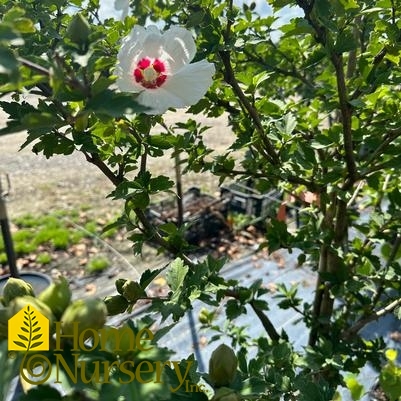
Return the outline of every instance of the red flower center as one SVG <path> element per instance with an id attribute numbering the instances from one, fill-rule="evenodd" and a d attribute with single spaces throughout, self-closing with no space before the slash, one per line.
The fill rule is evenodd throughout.
<path id="1" fill-rule="evenodd" d="M 164 73 L 166 69 L 164 63 L 158 59 L 154 59 L 153 62 L 148 58 L 142 58 L 137 64 L 137 66 L 133 73 L 133 75 L 137 83 L 140 83 L 144 88 L 151 89 L 155 89 L 161 86 L 166 81 L 167 77 Z"/>

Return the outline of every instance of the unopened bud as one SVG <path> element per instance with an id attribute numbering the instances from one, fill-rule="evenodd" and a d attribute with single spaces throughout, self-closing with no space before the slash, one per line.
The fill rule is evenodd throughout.
<path id="1" fill-rule="evenodd" d="M 76 44 L 81 45 L 79 46 L 87 45 L 90 32 L 90 26 L 87 20 L 80 13 L 76 13 L 72 18 L 67 28 L 66 35 L 70 40 Z"/>
<path id="2" fill-rule="evenodd" d="M 87 129 L 88 125 L 88 113 L 86 112 L 81 112 L 77 114 L 74 120 L 74 129 L 78 132 L 83 132 Z"/>
<path id="3" fill-rule="evenodd" d="M 125 312 L 129 304 L 127 300 L 124 296 L 120 295 L 115 295 L 113 296 L 109 296 L 104 299 L 104 301 L 106 305 L 109 317 L 110 316 L 112 316 Z"/>
<path id="4" fill-rule="evenodd" d="M 124 284 L 122 288 L 122 294 L 126 299 L 127 301 L 132 302 L 132 303 L 137 301 L 140 297 L 146 296 L 146 294 L 139 284 L 139 283 L 136 282 L 131 280 L 127 280 Z"/>
<path id="5" fill-rule="evenodd" d="M 118 279 L 115 281 L 115 285 L 118 293 L 122 295 L 123 295 L 123 286 L 127 281 L 127 279 Z"/>
<path id="6" fill-rule="evenodd" d="M 237 368 L 238 362 L 237 358 L 233 350 L 228 346 L 224 344 L 220 344 L 213 352 L 209 361 L 209 377 L 212 383 L 216 387 L 220 387 L 230 385 L 233 381 L 235 377 Z"/>
<path id="7" fill-rule="evenodd" d="M 199 313 L 198 318 L 201 324 L 206 324 L 210 323 L 211 318 L 210 313 L 206 308 L 202 308 Z"/>
<path id="8" fill-rule="evenodd" d="M 60 318 L 67 307 L 70 303 L 72 295 L 68 282 L 65 278 L 61 277 L 58 281 L 51 284 L 43 291 L 39 294 L 38 299 L 39 299 L 49 306 L 56 318 Z"/>
<path id="9" fill-rule="evenodd" d="M 61 326 L 62 330 L 65 335 L 74 335 L 74 323 L 79 323 L 79 336 L 84 330 L 91 329 L 96 331 L 100 329 L 105 325 L 107 314 L 107 309 L 105 303 L 99 299 L 91 298 L 93 299 L 83 299 L 74 301 L 73 303 L 69 305 L 63 314 L 61 320 Z M 90 337 L 90 330 L 84 338 L 86 339 Z"/>
<path id="10" fill-rule="evenodd" d="M 136 351 L 135 334 L 130 326 L 127 323 L 122 326 L 118 328 L 106 326 L 101 330 L 105 332 L 105 338 L 107 338 L 106 345 L 106 350 L 110 351 L 116 354 L 122 356 Z"/>
<path id="11" fill-rule="evenodd" d="M 39 312 L 49 320 L 49 325 L 52 329 L 55 319 L 55 318 L 51 310 L 45 303 L 38 299 L 32 296 L 24 296 L 22 297 L 18 297 L 12 300 L 9 306 L 10 316 L 13 316 L 21 310 L 27 306 L 31 306 L 35 308 Z"/>
<path id="12" fill-rule="evenodd" d="M 35 296 L 33 288 L 31 284 L 21 279 L 17 278 L 10 277 L 4 287 L 3 292 L 3 302 L 5 306 L 9 305 L 12 300 L 18 297 L 22 297 L 27 295 L 30 296 Z"/>

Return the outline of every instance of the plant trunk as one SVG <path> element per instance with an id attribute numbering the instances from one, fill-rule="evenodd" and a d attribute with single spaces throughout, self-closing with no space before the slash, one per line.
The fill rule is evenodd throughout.
<path id="1" fill-rule="evenodd" d="M 332 279 L 340 273 L 339 271 L 342 267 L 342 260 L 335 251 L 344 246 L 344 242 L 347 238 L 348 229 L 347 216 L 347 207 L 346 202 L 337 198 L 333 195 L 331 201 L 326 210 L 325 217 L 322 226 L 323 232 L 334 233 L 328 244 L 324 241 L 321 247 L 318 270 L 318 274 L 315 297 L 313 307 L 313 322 L 308 344 L 313 347 L 321 336 L 328 336 L 330 332 L 330 322 L 333 311 L 334 298 L 331 292 L 331 288 L 333 284 Z"/>

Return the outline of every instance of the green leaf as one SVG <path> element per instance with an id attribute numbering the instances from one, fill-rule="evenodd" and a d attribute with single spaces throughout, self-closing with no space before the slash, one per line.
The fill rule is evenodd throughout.
<path id="1" fill-rule="evenodd" d="M 160 149 L 169 149 L 173 147 L 174 147 L 177 142 L 177 137 L 171 134 L 156 134 L 149 136 L 148 141 L 149 145 L 153 146 Z"/>
<path id="2" fill-rule="evenodd" d="M 333 50 L 337 53 L 341 53 L 348 52 L 354 50 L 358 47 L 358 44 L 352 31 L 352 28 L 347 28 L 339 34 L 336 41 L 334 45 L 334 49 Z"/>
<path id="3" fill-rule="evenodd" d="M 290 135 L 292 134 L 297 124 L 297 121 L 294 115 L 289 113 L 285 115 L 283 119 L 284 125 L 284 130 L 285 134 Z"/>
<path id="4" fill-rule="evenodd" d="M 1 42 L 6 43 L 8 43 L 15 46 L 22 45 L 24 42 L 19 33 L 15 31 L 11 25 L 9 24 L 0 23 L 0 44 Z"/>
<path id="5" fill-rule="evenodd" d="M 173 187 L 174 185 L 174 181 L 165 176 L 157 176 L 159 177 L 151 178 L 150 180 L 150 184 L 149 185 L 151 194 L 152 193 L 156 193 L 161 191 L 165 191 Z"/>
<path id="6" fill-rule="evenodd" d="M 4 14 L 3 18 L 3 22 L 7 22 L 12 23 L 17 19 L 22 17 L 25 15 L 25 11 L 23 8 L 16 6 L 15 6 L 11 8 Z"/>
<path id="7" fill-rule="evenodd" d="M 232 320 L 240 316 L 241 314 L 246 313 L 246 308 L 236 300 L 232 299 L 231 299 L 227 301 L 226 305 L 226 309 L 227 319 Z"/>
<path id="8" fill-rule="evenodd" d="M 184 282 L 186 274 L 187 274 L 188 270 L 188 266 L 185 266 L 183 260 L 176 258 L 172 263 L 166 275 L 167 282 L 170 287 L 173 291 L 180 289 Z"/>
<path id="9" fill-rule="evenodd" d="M 16 58 L 14 53 L 10 49 L 0 46 L 0 74 L 7 74 L 9 75 L 18 71 L 19 63 Z"/>
<path id="10" fill-rule="evenodd" d="M 56 154 L 62 154 L 66 155 L 71 154 L 75 149 L 74 142 L 64 137 L 51 134 L 49 134 L 40 136 L 40 141 L 33 146 L 33 151 L 36 153 L 42 152 L 48 158 Z M 28 142 L 27 141 L 24 145 Z"/>
<path id="11" fill-rule="evenodd" d="M 135 208 L 136 208 L 144 210 L 149 205 L 150 201 L 149 195 L 147 191 L 145 190 L 136 190 L 132 192 L 131 192 L 129 196 L 129 200 L 134 209 Z"/>
<path id="12" fill-rule="evenodd" d="M 95 97 L 90 100 L 86 106 L 86 110 L 95 112 L 100 114 L 104 114 L 112 117 L 117 118 L 145 111 L 147 108 L 139 104 L 135 99 L 136 95 L 129 94 L 115 93 L 110 90 L 105 90 L 105 91 L 98 93 Z"/>
<path id="13" fill-rule="evenodd" d="M 390 401 L 398 401 L 401 396 L 401 368 L 392 362 L 390 360 L 382 369 L 380 373 L 379 380 L 381 386 L 385 393 L 388 397 Z"/>
<path id="14" fill-rule="evenodd" d="M 340 2 L 343 6 L 345 10 L 354 9 L 358 9 L 360 8 L 358 4 L 355 0 L 339 0 Z"/>
<path id="15" fill-rule="evenodd" d="M 397 358 L 397 351 L 393 349 L 388 349 L 385 351 L 385 355 L 388 361 L 393 362 L 395 362 Z"/>
<path id="16" fill-rule="evenodd" d="M 143 272 L 140 279 L 140 285 L 142 289 L 144 289 L 165 269 L 161 268 L 160 269 L 150 270 L 148 269 Z"/>
<path id="17" fill-rule="evenodd" d="M 272 74 L 269 72 L 261 72 L 253 77 L 252 82 L 255 89 L 262 83 L 266 80 L 270 78 Z"/>
<path id="18" fill-rule="evenodd" d="M 364 388 L 358 381 L 355 375 L 349 375 L 346 376 L 344 380 L 347 387 L 350 391 L 352 399 L 355 401 L 360 400 L 362 396 L 364 393 Z"/>
<path id="19" fill-rule="evenodd" d="M 168 223 L 161 224 L 159 227 L 160 230 L 165 233 L 171 235 L 177 234 L 178 233 L 178 229 L 176 225 L 175 224 L 171 222 L 166 222 Z"/>
<path id="20" fill-rule="evenodd" d="M 42 128 L 46 128 L 50 130 L 54 128 L 62 126 L 64 123 L 57 115 L 44 112 L 45 113 L 36 112 L 34 113 L 28 113 L 22 117 L 21 122 L 25 125 L 27 129 Z"/>
<path id="21" fill-rule="evenodd" d="M 42 344 L 44 343 L 42 342 L 37 342 L 32 344 L 31 343 L 30 349 L 36 348 L 37 347 L 41 345 Z"/>
<path id="22" fill-rule="evenodd" d="M 32 33 L 36 30 L 33 21 L 28 18 L 19 18 L 15 20 L 14 19 L 13 25 L 18 31 L 25 34 L 28 33 Z"/>

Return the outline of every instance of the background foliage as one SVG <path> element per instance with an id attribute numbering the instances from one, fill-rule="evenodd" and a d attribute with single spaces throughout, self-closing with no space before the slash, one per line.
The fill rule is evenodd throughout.
<path id="1" fill-rule="evenodd" d="M 397 383 L 400 373 L 393 360 L 383 360 L 383 342 L 379 339 L 373 342 L 364 341 L 358 333 L 368 323 L 388 313 L 398 313 L 401 300 L 399 251 L 401 242 L 400 223 L 401 199 L 399 169 L 401 161 L 400 68 L 400 5 L 398 0 L 365 1 L 343 0 L 270 0 L 274 15 L 262 16 L 255 14 L 255 3 L 235 7 L 231 0 L 130 1 L 130 15 L 122 21 L 98 19 L 98 0 L 12 1 L 0 0 L 0 93 L 11 95 L 11 99 L 1 101 L 0 105 L 9 116 L 8 126 L 0 131 L 2 135 L 24 130 L 29 133 L 23 146 L 33 144 L 33 151 L 47 156 L 82 152 L 88 161 L 96 165 L 116 187 L 110 196 L 125 200 L 125 208 L 116 224 L 130 228 L 135 251 L 140 252 L 142 242 L 150 239 L 178 258 L 169 268 L 167 276 L 171 291 L 168 300 L 153 300 L 151 310 L 179 320 L 190 306 L 193 299 L 200 299 L 212 308 L 227 296 L 227 319 L 243 313 L 243 305 L 250 305 L 266 330 L 266 337 L 252 339 L 258 346 L 257 355 L 249 356 L 246 344 L 239 342 L 239 383 L 233 385 L 243 399 L 333 400 L 338 385 L 350 386 L 353 399 L 361 398 L 357 380 L 344 380 L 344 373 L 356 374 L 368 360 L 376 367 L 387 364 L 379 378 L 390 400 L 397 400 L 401 395 Z M 285 225 L 273 219 L 266 228 L 266 245 L 270 250 L 299 248 L 303 252 L 299 262 L 308 260 L 317 277 L 314 304 L 304 303 L 288 285 L 281 287 L 282 309 L 293 308 L 309 328 L 309 343 L 302 352 L 295 352 L 286 333 L 278 333 L 269 320 L 269 304 L 258 299 L 264 292 L 259 281 L 250 288 L 241 288 L 241 282 L 226 282 L 218 273 L 225 262 L 209 259 L 196 263 L 187 256 L 188 246 L 182 235 L 183 228 L 150 226 L 144 212 L 154 195 L 173 189 L 174 182 L 163 176 L 153 176 L 146 163 L 146 156 L 158 157 L 171 149 L 186 155 L 184 168 L 201 174 L 207 170 L 222 178 L 250 179 L 257 190 L 266 191 L 273 187 L 298 196 L 307 191 L 317 194 L 318 201 L 303 210 L 301 227 L 295 232 L 288 232 Z M 236 138 L 227 151 L 211 160 L 206 157 L 210 152 L 202 140 L 202 129 L 189 119 L 165 131 L 150 134 L 151 128 L 164 117 L 147 117 L 131 95 L 116 93 L 113 72 L 120 41 L 134 25 L 161 21 L 166 28 L 176 23 L 192 30 L 197 42 L 196 60 L 206 58 L 217 66 L 214 82 L 207 95 L 188 112 L 216 117 L 226 113 Z M 178 400 L 187 396 L 152 388 L 140 390 L 116 383 L 109 386 L 71 386 L 69 392 L 79 392 L 81 398 L 100 399 L 118 395 L 132 400 L 147 397 Z M 277 29 L 276 13 L 289 6 L 299 8 L 299 15 Z M 53 400 L 62 398 L 44 386 L 23 399 L 37 399 L 40 394 L 52 394 Z M 40 96 L 37 105 L 28 104 L 20 94 L 27 91 Z M 138 286 L 144 291 L 155 273 L 146 272 Z M 239 149 L 244 156 L 239 161 L 232 154 Z"/>

